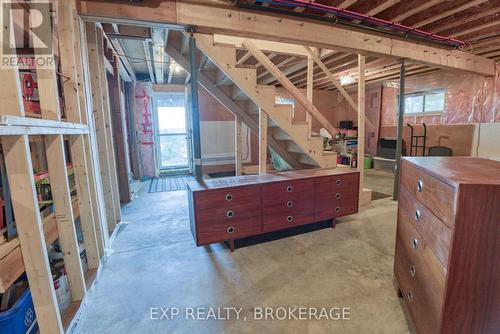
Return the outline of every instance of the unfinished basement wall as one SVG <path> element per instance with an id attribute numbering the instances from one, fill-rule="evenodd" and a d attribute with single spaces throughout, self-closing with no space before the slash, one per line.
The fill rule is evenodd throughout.
<path id="1" fill-rule="evenodd" d="M 200 117 L 203 173 L 234 171 L 235 134 L 234 129 L 235 117 L 218 101 L 200 85 L 199 90 L 199 105 Z M 135 121 L 137 144 L 140 158 L 141 170 L 141 179 L 157 176 L 154 140 L 153 93 L 153 85 L 148 82 L 136 84 L 134 123 Z M 250 132 L 248 128 L 243 125 L 242 130 L 243 141 L 242 145 L 243 165 L 258 165 L 258 139 L 256 135 Z"/>
<path id="2" fill-rule="evenodd" d="M 454 155 L 467 156 L 471 155 L 475 156 L 492 157 L 493 148 L 489 147 L 491 142 L 500 141 L 500 131 L 494 131 L 500 121 L 500 82 L 499 77 L 484 78 L 480 76 L 471 74 L 464 74 L 448 71 L 441 71 L 424 76 L 408 78 L 406 84 L 406 93 L 438 89 L 445 89 L 445 107 L 441 114 L 425 116 L 409 116 L 404 118 L 405 127 L 403 131 L 403 137 L 407 150 L 410 138 L 410 129 L 405 125 L 408 123 L 414 125 L 415 132 L 423 132 L 422 122 L 427 125 L 427 147 L 440 145 L 449 147 L 453 149 Z M 380 138 L 396 138 L 398 87 L 398 80 L 386 81 L 383 86 L 382 99 Z M 483 129 L 488 132 L 481 138 L 481 133 Z"/>

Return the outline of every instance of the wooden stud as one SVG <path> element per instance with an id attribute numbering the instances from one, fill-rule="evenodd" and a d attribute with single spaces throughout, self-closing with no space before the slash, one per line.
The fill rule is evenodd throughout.
<path id="1" fill-rule="evenodd" d="M 314 58 L 310 55 L 308 55 L 307 68 L 307 84 L 306 89 L 307 95 L 307 99 L 312 105 L 313 103 L 314 81 Z M 306 122 L 308 123 L 309 127 L 309 137 L 311 136 L 312 124 L 312 119 L 310 113 L 306 113 Z"/>
<path id="2" fill-rule="evenodd" d="M 114 66 L 114 77 L 109 78 L 108 82 L 111 114 L 111 122 L 113 135 L 114 151 L 116 160 L 118 188 L 119 190 L 119 198 L 121 203 L 129 203 L 131 200 L 131 195 L 129 181 L 130 170 L 129 151 L 127 139 L 128 138 L 125 117 L 125 109 L 122 84 L 118 68 Z M 118 59 L 113 63 L 118 64 Z"/>
<path id="3" fill-rule="evenodd" d="M 268 116 L 262 108 L 259 108 L 259 174 L 267 174 L 267 153 L 268 121 Z"/>
<path id="4" fill-rule="evenodd" d="M 7 173 L 9 177 L 9 183 L 14 186 L 10 186 L 13 210 L 15 214 L 19 241 L 22 251 L 22 256 L 31 291 L 39 328 L 41 333 L 62 333 L 63 329 L 47 254 L 45 240 L 39 206 L 35 189 L 35 183 L 28 139 L 28 135 L 2 137 L 2 146 Z M 21 117 L 25 116 L 21 93 L 21 86 L 17 68 L 0 70 L 0 80 L 3 84 L 0 94 L 0 99 L 2 103 L 2 113 Z M 1 56 L 6 45 L 2 45 L 0 52 Z M 1 33 L 5 33 L 6 25 Z"/>
<path id="5" fill-rule="evenodd" d="M 90 189 L 87 175 L 89 175 L 86 153 L 84 135 L 72 136 L 69 138 L 73 165 L 75 173 L 75 177 L 81 225 L 88 265 L 89 269 L 97 269 L 100 262 L 100 255 L 98 247 L 94 220 L 93 207 L 90 195 Z M 68 122 L 82 122 L 81 109 L 78 93 L 80 88 L 77 81 L 76 67 L 75 42 L 74 33 L 71 22 L 72 18 L 71 3 L 68 1 L 58 1 L 58 23 L 59 43 L 61 67 L 62 74 L 66 77 L 62 84 L 63 91 L 65 99 L 65 111 Z"/>
<path id="6" fill-rule="evenodd" d="M 242 173 L 242 133 L 241 135 L 242 123 L 241 118 L 237 116 L 235 116 L 235 166 L 236 176 L 240 176 Z"/>
<path id="7" fill-rule="evenodd" d="M 359 74 L 358 85 L 358 150 L 357 148 L 358 159 L 357 164 L 360 175 L 360 183 L 359 181 L 360 191 L 359 189 L 360 199 L 363 193 L 364 185 L 364 164 L 365 130 L 365 55 L 358 55 L 358 70 Z"/>
<path id="8" fill-rule="evenodd" d="M 71 7 L 72 26 L 75 36 L 75 44 L 76 66 L 77 79 L 79 88 L 78 93 L 78 97 L 80 102 L 82 123 L 88 124 L 90 135 L 84 137 L 86 154 L 88 166 L 87 167 L 88 174 L 87 175 L 93 206 L 94 223 L 100 256 L 104 256 L 109 242 L 109 235 L 107 231 L 106 214 L 106 209 L 102 185 L 100 166 L 93 112 L 93 103 L 88 60 L 87 42 L 84 22 L 77 16 L 76 0 L 71 0 Z"/>
<path id="9" fill-rule="evenodd" d="M 97 41 L 97 31 L 95 23 L 87 22 L 86 27 L 90 80 L 92 83 L 92 96 L 94 120 L 96 133 L 96 139 L 98 150 L 102 185 L 105 202 L 107 229 L 113 231 L 117 219 L 115 215 L 113 192 L 111 182 L 111 169 L 109 156 L 108 152 L 112 152 L 108 147 L 108 143 L 107 136 L 111 135 L 107 131 L 103 107 L 103 100 L 101 96 L 101 82 L 99 73 L 99 69 Z"/>
<path id="10" fill-rule="evenodd" d="M 64 140 L 62 135 L 46 135 L 45 139 L 46 155 L 53 203 L 55 211 L 60 243 L 73 301 L 78 301 L 82 300 L 86 293 L 86 289 L 75 226 L 75 221 L 73 213 L 70 189 L 69 186 L 64 144 Z M 40 105 L 42 118 L 51 120 L 60 121 L 61 117 L 60 103 L 58 85 L 55 68 L 48 68 L 38 67 L 36 70 Z M 37 53 L 38 49 L 35 49 L 35 57 L 53 58 L 54 54 L 42 55 Z M 45 7 L 41 9 L 43 17 L 50 17 L 50 11 Z M 39 35 L 44 35 L 48 37 L 52 37 L 50 30 L 39 31 Z"/>
<path id="11" fill-rule="evenodd" d="M 312 114 L 313 117 L 317 119 L 320 124 L 333 136 L 337 133 L 336 127 L 332 126 L 326 118 L 312 103 L 308 101 L 306 96 L 304 96 L 282 72 L 249 40 L 245 40 L 243 44 L 252 54 L 282 85 L 295 99 L 299 103 L 304 106 L 307 112 Z"/>
<path id="12" fill-rule="evenodd" d="M 104 37 L 102 29 L 98 27 L 97 32 L 97 60 L 99 64 L 99 75 L 102 103 L 102 108 L 107 134 L 106 139 L 108 150 L 108 157 L 110 169 L 111 187 L 113 195 L 115 220 L 111 225 L 111 229 L 110 232 L 112 232 L 117 223 L 121 222 L 121 210 L 119 192 L 117 173 L 117 169 L 114 146 L 113 139 L 113 129 L 111 117 L 111 108 L 110 103 L 108 83 L 106 71 L 104 69 L 106 60 L 104 46 Z"/>

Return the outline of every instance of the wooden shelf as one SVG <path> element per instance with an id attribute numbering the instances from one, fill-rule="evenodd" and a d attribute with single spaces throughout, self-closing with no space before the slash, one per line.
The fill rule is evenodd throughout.
<path id="1" fill-rule="evenodd" d="M 25 270 L 20 246 L 18 238 L 14 238 L 14 239 L 0 243 L 0 293 L 5 292 L 7 288 L 19 278 Z M 46 245 L 50 244 L 57 240 L 58 236 L 57 225 L 54 212 L 43 219 L 43 227 Z M 75 218 L 76 220 L 79 216 L 79 209 L 76 198 L 74 199 L 72 204 Z"/>

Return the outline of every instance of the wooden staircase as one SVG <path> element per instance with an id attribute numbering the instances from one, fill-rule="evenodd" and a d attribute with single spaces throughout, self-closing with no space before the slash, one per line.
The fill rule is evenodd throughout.
<path id="1" fill-rule="evenodd" d="M 326 168 L 336 167 L 336 154 L 323 151 L 323 137 L 311 136 L 310 122 L 295 121 L 293 117 L 293 105 L 276 104 L 277 95 L 275 86 L 258 84 L 256 66 L 238 65 L 236 57 L 236 47 L 229 45 L 215 45 L 212 35 L 196 34 L 197 47 L 203 53 L 205 58 L 201 62 L 198 78 L 199 83 L 210 91 L 215 89 L 226 96 L 217 99 L 235 114 L 234 107 L 230 109 L 224 101 L 225 97 L 229 97 L 239 110 L 244 112 L 246 117 L 241 119 L 254 132 L 252 127 L 258 126 L 259 109 L 262 109 L 269 116 L 269 146 L 295 169 L 319 167 Z M 182 62 L 186 60 L 181 51 L 176 50 L 171 46 L 167 46 L 166 52 L 178 63 L 186 69 Z"/>

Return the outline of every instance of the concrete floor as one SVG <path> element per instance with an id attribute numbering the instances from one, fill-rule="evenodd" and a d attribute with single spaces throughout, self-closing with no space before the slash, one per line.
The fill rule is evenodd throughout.
<path id="1" fill-rule="evenodd" d="M 196 248 L 189 230 L 186 195 L 185 191 L 148 194 L 146 182 L 137 194 L 137 198 L 123 209 L 123 220 L 112 246 L 111 254 L 103 266 L 74 332 L 79 333 L 270 333 L 409 333 L 407 324 L 393 285 L 393 261 L 397 204 L 389 200 L 381 200 L 356 215 L 342 219 L 335 229 L 329 228 L 274 241 L 241 248 L 232 253 L 222 244 Z M 350 320 L 255 320 L 253 314 L 255 307 L 308 307 L 323 308 L 344 307 L 350 309 Z M 235 313 L 226 321 L 185 319 L 186 308 L 197 307 L 243 307 L 240 320 L 235 320 Z M 151 307 L 178 308 L 181 314 L 172 320 L 151 320 Z"/>
<path id="2" fill-rule="evenodd" d="M 394 174 L 387 172 L 373 169 L 365 170 L 364 176 L 365 188 L 367 188 L 380 193 L 387 194 L 392 196 L 394 187 Z"/>

